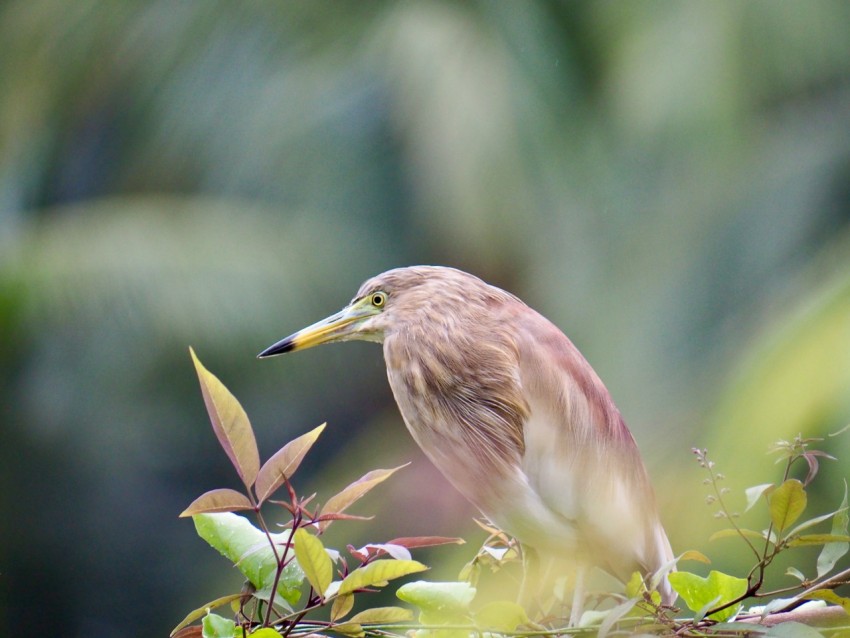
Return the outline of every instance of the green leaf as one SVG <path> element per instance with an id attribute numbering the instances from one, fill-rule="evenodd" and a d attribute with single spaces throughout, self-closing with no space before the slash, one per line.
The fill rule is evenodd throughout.
<path id="1" fill-rule="evenodd" d="M 726 529 L 720 530 L 712 534 L 709 538 L 710 542 L 723 538 L 734 537 L 747 537 L 759 540 L 764 540 L 766 535 L 762 532 L 758 532 L 747 529 L 740 529 L 728 528 Z"/>
<path id="2" fill-rule="evenodd" d="M 631 576 L 625 587 L 625 595 L 629 598 L 636 598 L 642 595 L 647 589 L 642 576 L 640 572 L 634 571 Z"/>
<path id="3" fill-rule="evenodd" d="M 719 595 L 707 601 L 694 615 L 693 622 L 696 624 L 702 623 L 708 613 L 719 605 L 721 597 Z M 737 608 L 740 609 L 740 604 Z"/>
<path id="4" fill-rule="evenodd" d="M 178 516 L 186 517 L 202 513 L 229 512 L 243 510 L 254 510 L 253 506 L 250 501 L 244 494 L 228 488 L 222 488 L 209 491 L 197 498 Z"/>
<path id="5" fill-rule="evenodd" d="M 812 534 L 808 535 L 803 535 L 790 540 L 788 544 L 791 547 L 816 545 L 835 544 L 841 545 L 850 542 L 850 536 L 846 535 L 824 534 Z"/>
<path id="6" fill-rule="evenodd" d="M 245 411 L 236 399 L 215 375 L 206 370 L 195 354 L 194 350 L 190 348 L 190 352 L 199 380 L 204 401 L 215 433 L 222 447 L 245 485 L 250 488 L 254 483 L 260 466 L 259 455 L 253 431 Z"/>
<path id="7" fill-rule="evenodd" d="M 330 614 L 330 619 L 335 622 L 348 614 L 354 606 L 354 594 L 345 594 L 334 598 Z"/>
<path id="8" fill-rule="evenodd" d="M 251 638 L 282 638 L 280 633 L 274 629 L 269 627 L 265 627 L 255 631 L 250 634 Z"/>
<path id="9" fill-rule="evenodd" d="M 390 469 L 379 469 L 371 471 L 356 481 L 349 485 L 340 492 L 329 499 L 322 509 L 322 514 L 336 513 L 340 513 L 344 511 L 351 505 L 367 493 L 374 487 L 388 478 L 398 470 L 409 465 L 409 463 Z M 331 521 L 322 521 L 319 526 L 322 531 L 329 525 Z"/>
<path id="10" fill-rule="evenodd" d="M 672 587 L 682 598 L 692 611 L 697 612 L 703 609 L 707 605 L 711 604 L 711 607 L 717 607 L 744 594 L 747 589 L 747 580 L 731 576 L 718 571 L 712 570 L 706 579 L 688 572 L 675 572 L 667 575 Z M 734 616 L 741 607 L 740 603 L 711 615 L 712 619 L 721 622 Z"/>
<path id="11" fill-rule="evenodd" d="M 767 496 L 770 514 L 773 523 L 779 533 L 791 526 L 799 517 L 806 508 L 807 497 L 802 483 L 796 479 L 788 479 L 779 486 L 767 492 Z"/>
<path id="12" fill-rule="evenodd" d="M 850 613 L 850 598 L 846 598 L 838 595 L 833 590 L 825 589 L 817 590 L 804 595 L 800 598 L 811 600 L 822 600 L 832 604 L 840 606 L 848 613 Z"/>
<path id="13" fill-rule="evenodd" d="M 404 560 L 382 559 L 372 562 L 349 573 L 347 577 L 343 580 L 339 588 L 339 595 L 347 594 L 366 587 L 384 585 L 390 580 L 411 574 L 427 570 L 427 566 L 414 560 Z"/>
<path id="14" fill-rule="evenodd" d="M 464 613 L 468 611 L 469 606 L 476 594 L 476 588 L 466 582 L 438 582 L 416 581 L 404 585 L 398 589 L 396 594 L 398 598 L 415 606 L 424 611 L 452 614 Z"/>
<path id="15" fill-rule="evenodd" d="M 197 514 L 193 518 L 198 535 L 235 564 L 240 571 L 256 588 L 255 596 L 266 599 L 270 597 L 274 576 L 277 569 L 277 561 L 264 533 L 255 527 L 244 517 L 230 513 Z M 305 576 L 297 562 L 293 560 L 283 569 L 278 586 L 278 594 L 290 605 L 297 603 L 301 594 L 300 588 Z"/>
<path id="16" fill-rule="evenodd" d="M 231 619 L 223 617 L 209 612 L 203 619 L 202 624 L 202 634 L 203 638 L 233 638 L 236 630 L 235 622 Z"/>
<path id="17" fill-rule="evenodd" d="M 700 562 L 706 564 L 710 564 L 711 562 L 709 558 L 702 553 L 696 550 L 685 550 L 676 560 L 676 562 L 686 561 L 688 560 Z"/>
<path id="18" fill-rule="evenodd" d="M 332 627 L 334 631 L 353 638 L 361 638 L 366 635 L 361 625 L 354 623 L 343 623 Z"/>
<path id="19" fill-rule="evenodd" d="M 817 569 L 818 579 L 831 571 L 839 559 L 843 557 L 850 549 L 850 545 L 846 542 L 832 542 L 825 545 L 819 555 L 817 561 Z M 848 491 L 846 481 L 843 499 L 841 504 L 833 519 L 831 531 L 832 535 L 847 535 L 848 531 L 848 519 L 850 519 L 848 512 Z"/>
<path id="20" fill-rule="evenodd" d="M 474 616 L 476 626 L 481 629 L 491 630 L 497 632 L 514 632 L 518 626 L 528 624 L 530 621 L 523 607 L 513 601 L 494 601 L 481 608 Z"/>
<path id="21" fill-rule="evenodd" d="M 400 599 L 413 604 L 420 608 L 418 623 L 426 625 L 471 625 L 469 606 L 476 593 L 476 589 L 466 582 L 433 582 L 417 581 L 403 586 L 395 593 Z M 471 630 L 459 629 L 438 631 L 432 638 L 468 638 Z M 424 636 L 416 638 L 427 638 Z"/>
<path id="22" fill-rule="evenodd" d="M 785 572 L 785 575 L 791 576 L 797 579 L 801 582 L 805 581 L 806 579 L 805 575 L 801 571 L 796 568 L 792 567 L 788 567 Z"/>
<path id="23" fill-rule="evenodd" d="M 333 579 L 333 568 L 331 559 L 320 540 L 302 528 L 295 531 L 293 542 L 295 556 L 303 571 L 314 590 L 319 596 L 323 596 L 328 587 Z"/>
<path id="24" fill-rule="evenodd" d="M 766 491 L 774 486 L 773 482 L 754 486 L 746 489 L 745 492 L 747 503 L 744 512 L 748 511 L 757 503 L 760 498 Z"/>
<path id="25" fill-rule="evenodd" d="M 174 636 L 179 630 L 197 620 L 210 612 L 211 610 L 242 598 L 243 593 L 239 593 L 218 598 L 208 603 L 191 612 L 171 631 L 170 636 Z"/>
<path id="26" fill-rule="evenodd" d="M 476 585 L 480 577 L 482 566 L 480 561 L 473 559 L 465 564 L 461 569 L 458 575 L 459 580 L 472 584 L 473 586 Z"/>
<path id="27" fill-rule="evenodd" d="M 406 622 L 413 619 L 413 614 L 411 610 L 395 606 L 388 606 L 386 607 L 379 607 L 365 610 L 357 614 L 350 619 L 350 622 L 361 624 L 389 623 Z"/>
<path id="28" fill-rule="evenodd" d="M 816 525 L 833 517 L 840 512 L 830 512 L 807 520 L 799 524 L 793 529 L 788 532 L 786 536 L 788 537 L 792 537 L 809 528 L 816 526 Z"/>
<path id="29" fill-rule="evenodd" d="M 293 475 L 301 463 L 304 457 L 327 425 L 323 424 L 289 442 L 269 459 L 260 469 L 256 478 L 255 491 L 259 503 L 263 502 L 287 480 Z"/>

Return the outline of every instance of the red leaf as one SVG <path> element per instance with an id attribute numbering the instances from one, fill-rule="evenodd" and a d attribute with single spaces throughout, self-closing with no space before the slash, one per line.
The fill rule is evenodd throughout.
<path id="1" fill-rule="evenodd" d="M 259 503 L 263 502 L 295 472 L 306 454 L 324 429 L 326 424 L 322 424 L 309 432 L 296 438 L 288 443 L 276 453 L 260 468 L 256 478 L 255 492 Z"/>
<path id="2" fill-rule="evenodd" d="M 254 507 L 246 496 L 234 490 L 226 488 L 209 491 L 199 497 L 191 503 L 189 507 L 180 514 L 180 517 L 186 517 L 202 513 L 231 512 L 242 510 L 252 510 Z"/>
<path id="3" fill-rule="evenodd" d="M 400 545 L 409 549 L 414 548 L 436 546 L 450 544 L 465 544 L 465 539 L 454 537 L 430 536 L 419 536 L 417 537 L 402 537 L 387 541 L 387 544 Z"/>
<path id="4" fill-rule="evenodd" d="M 315 523 L 337 520 L 360 520 L 364 521 L 369 520 L 373 520 L 375 516 L 363 516 L 340 513 L 329 513 L 327 514 L 323 514 L 317 517 L 314 521 Z"/>
<path id="5" fill-rule="evenodd" d="M 808 464 L 809 470 L 803 483 L 804 487 L 810 484 L 817 474 L 819 469 L 819 464 L 816 456 L 807 452 L 802 455 L 804 459 Z"/>
<path id="6" fill-rule="evenodd" d="M 259 469 L 259 456 L 253 431 L 244 409 L 219 379 L 204 367 L 191 347 L 190 352 L 199 380 L 204 401 L 215 433 L 221 445 L 246 487 L 253 485 Z"/>
<path id="7" fill-rule="evenodd" d="M 329 499 L 322 509 L 323 513 L 338 513 L 342 512 L 372 489 L 374 487 L 388 478 L 396 471 L 408 465 L 408 464 L 390 469 L 380 469 L 371 471 L 356 481 L 349 485 L 340 492 Z M 331 523 L 327 521 L 319 528 L 323 530 Z"/>
<path id="8" fill-rule="evenodd" d="M 362 562 L 366 560 L 368 556 L 357 549 L 352 545 L 350 543 L 347 547 L 350 554 Z"/>

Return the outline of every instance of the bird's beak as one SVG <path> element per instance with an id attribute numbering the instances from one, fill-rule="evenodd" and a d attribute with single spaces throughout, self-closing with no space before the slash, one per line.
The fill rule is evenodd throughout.
<path id="1" fill-rule="evenodd" d="M 362 338 L 358 332 L 362 321 L 377 314 L 377 310 L 365 298 L 354 302 L 342 310 L 295 333 L 277 342 L 260 353 L 257 358 L 264 358 L 312 347 L 323 344 Z"/>

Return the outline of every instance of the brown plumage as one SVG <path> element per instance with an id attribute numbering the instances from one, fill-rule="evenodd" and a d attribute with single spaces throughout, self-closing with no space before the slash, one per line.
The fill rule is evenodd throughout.
<path id="1" fill-rule="evenodd" d="M 556 326 L 514 296 L 467 273 L 444 267 L 419 266 L 388 271 L 365 282 L 349 305 L 340 312 L 275 344 L 259 356 L 269 356 L 324 343 L 357 339 L 382 342 L 390 385 L 407 427 L 424 452 L 458 490 L 494 522 L 544 557 L 572 559 L 580 565 L 598 565 L 624 581 L 635 571 L 654 572 L 673 560 L 669 543 L 658 517 L 653 492 L 634 440 L 601 380 L 568 338 Z M 665 578 L 659 588 L 666 604 L 676 599 Z"/>

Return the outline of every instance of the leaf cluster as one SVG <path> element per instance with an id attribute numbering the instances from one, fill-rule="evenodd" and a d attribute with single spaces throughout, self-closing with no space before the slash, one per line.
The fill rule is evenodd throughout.
<path id="1" fill-rule="evenodd" d="M 684 571 L 669 574 L 671 585 L 696 615 L 685 624 L 691 629 L 722 623 L 721 629 L 725 631 L 740 623 L 723 622 L 736 619 L 761 620 L 772 614 L 792 611 L 809 600 L 820 600 L 849 610 L 850 599 L 838 595 L 834 590 L 850 581 L 850 570 L 835 571 L 836 564 L 850 550 L 850 536 L 848 532 L 848 500 L 846 483 L 842 501 L 836 510 L 801 520 L 808 507 L 807 489 L 818 474 L 820 459 L 835 459 L 824 451 L 811 448 L 822 439 L 797 437 L 790 441 L 778 441 L 769 451 L 778 455 L 777 463 L 784 464 L 780 481 L 752 486 L 744 491 L 746 501 L 745 514 L 763 503 L 768 515 L 766 528 L 757 531 L 740 525 L 741 513 L 732 511 L 728 505 L 729 488 L 722 486 L 726 476 L 716 471 L 705 449 L 693 449 L 698 463 L 709 474 L 703 483 L 712 490 L 705 498 L 707 504 L 717 508 L 715 518 L 727 520 L 730 526 L 714 533 L 709 540 L 734 538 L 742 542 L 753 556 L 754 562 L 744 579 L 713 570 L 706 579 Z M 777 590 L 767 591 L 764 587 L 765 575 L 778 556 L 797 547 L 822 546 L 814 570 L 807 575 L 798 567 L 789 567 L 784 575 L 797 582 Z M 753 608 L 747 613 L 742 612 L 745 600 L 768 599 L 767 605 Z M 805 475 L 802 480 L 792 476 L 793 468 L 804 465 Z M 813 531 L 817 526 L 830 523 L 829 531 Z"/>
<path id="2" fill-rule="evenodd" d="M 190 613 L 174 630 L 171 636 L 183 638 L 194 636 L 229 638 L 249 635 L 270 638 L 331 630 L 338 634 L 355 637 L 364 635 L 364 626 L 409 621 L 414 613 L 402 607 L 369 608 L 349 618 L 357 595 L 378 590 L 392 580 L 427 570 L 426 565 L 412 559 L 410 549 L 464 542 L 460 539 L 434 536 L 396 538 L 386 542 L 368 544 L 361 548 L 348 547 L 348 559 L 341 552 L 325 547 L 320 537 L 336 520 L 360 520 L 367 518 L 346 513 L 349 507 L 400 468 L 372 470 L 320 505 L 314 505 L 315 495 L 299 497 L 291 479 L 325 426 L 320 426 L 292 440 L 261 465 L 254 433 L 244 409 L 227 389 L 190 350 L 214 433 L 243 483 L 244 491 L 222 488 L 210 490 L 193 501 L 180 516 L 193 518 L 197 533 L 234 564 L 247 580 L 241 590 L 213 600 Z M 275 507 L 289 518 L 276 532 L 263 515 L 266 507 Z M 305 619 L 310 613 L 322 609 L 328 610 L 328 620 Z M 230 605 L 233 619 L 216 614 L 212 610 Z M 236 512 L 252 512 L 257 525 Z"/>

